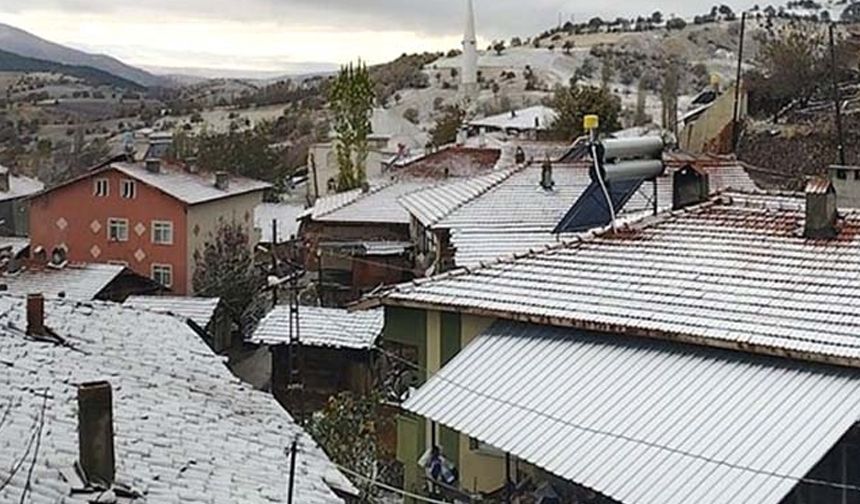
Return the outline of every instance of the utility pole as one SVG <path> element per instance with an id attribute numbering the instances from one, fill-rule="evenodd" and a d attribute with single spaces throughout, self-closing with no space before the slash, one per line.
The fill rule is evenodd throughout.
<path id="1" fill-rule="evenodd" d="M 290 457 L 290 461 L 289 478 L 287 496 L 287 504 L 293 504 L 293 497 L 295 484 L 294 484 L 297 453 L 298 435 L 293 441 L 289 451 Z"/>
<path id="2" fill-rule="evenodd" d="M 837 145 L 839 162 L 841 166 L 846 166 L 846 159 L 844 137 L 841 110 L 841 99 L 838 81 L 838 73 L 835 42 L 835 23 L 829 24 L 829 38 L 831 62 L 831 73 L 833 97 L 835 109 L 835 118 L 837 134 Z"/>
<path id="3" fill-rule="evenodd" d="M 278 275 L 278 263 L 276 250 L 278 242 L 278 236 L 277 219 L 272 219 L 272 240 L 270 253 L 271 257 L 272 268 L 271 275 L 276 276 Z M 274 285 L 272 288 L 273 302 L 273 306 L 278 306 L 278 286 Z"/>
<path id="4" fill-rule="evenodd" d="M 295 409 L 293 413 L 299 425 L 303 427 L 305 423 L 304 400 L 304 375 L 303 371 L 304 363 L 302 357 L 302 346 L 300 335 L 299 286 L 298 287 L 299 265 L 297 261 L 298 255 L 295 244 L 291 245 L 294 250 L 290 279 L 289 320 L 289 346 L 288 369 L 288 390 L 290 407 Z"/>
<path id="5" fill-rule="evenodd" d="M 741 19 L 740 37 L 739 46 L 736 83 L 735 88 L 732 133 L 732 150 L 736 154 L 739 141 L 740 107 L 742 76 L 742 70 L 745 36 L 745 32 L 747 13 L 743 11 Z"/>

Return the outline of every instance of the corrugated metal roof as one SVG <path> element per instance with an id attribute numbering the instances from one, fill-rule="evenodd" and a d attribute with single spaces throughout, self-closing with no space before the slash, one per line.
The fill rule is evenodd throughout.
<path id="1" fill-rule="evenodd" d="M 302 206 L 298 205 L 271 203 L 264 203 L 257 206 L 255 210 L 255 227 L 261 230 L 261 243 L 273 243 L 273 236 L 272 224 L 273 220 L 277 220 L 277 236 L 279 244 L 289 241 L 292 236 L 298 236 L 299 226 L 298 218 L 306 211 Z"/>
<path id="2" fill-rule="evenodd" d="M 464 204 L 488 191 L 521 169 L 522 168 L 513 167 L 474 177 L 444 182 L 436 186 L 417 191 L 401 197 L 399 201 L 403 207 L 423 225 L 428 228 Z"/>
<path id="3" fill-rule="evenodd" d="M 26 237 L 0 237 L 0 250 L 4 249 L 8 249 L 12 256 L 16 256 L 30 245 L 30 239 Z"/>
<path id="4" fill-rule="evenodd" d="M 160 173 L 149 172 L 143 164 L 114 163 L 110 167 L 151 186 L 175 198 L 188 204 L 193 205 L 248 193 L 266 190 L 272 186 L 268 183 L 231 174 L 227 191 L 215 188 L 215 174 L 203 172 L 195 174 L 169 166 L 162 166 Z"/>
<path id="5" fill-rule="evenodd" d="M 550 472 L 593 489 L 620 502 L 641 504 L 738 503 L 774 504 L 779 503 L 860 417 L 860 374 L 856 370 L 798 363 L 783 359 L 641 339 L 588 334 L 568 329 L 503 322 L 493 326 L 466 348 L 404 404 L 404 408 L 483 441 Z"/>
<path id="6" fill-rule="evenodd" d="M 755 351 L 785 353 L 818 360 L 836 358 L 860 364 L 860 339 L 855 328 L 860 327 L 860 288 L 855 280 L 860 277 L 860 213 L 849 213 L 834 240 L 807 240 L 801 235 L 804 212 L 748 202 L 736 196 L 734 204 L 723 198 L 682 212 L 671 213 L 616 235 L 605 233 L 534 254 L 468 271 L 463 270 L 397 287 L 383 295 L 383 303 L 444 307 L 524 320 L 542 320 L 553 324 L 684 339 L 706 344 L 746 348 Z"/>
<path id="7" fill-rule="evenodd" d="M 46 325 L 66 340 L 68 347 L 25 338 L 26 312 L 24 300 L 0 297 L 0 412 L 0 483 L 6 480 L 17 460 L 34 460 L 31 445 L 39 417 L 44 420 L 27 503 L 87 503 L 110 496 L 113 492 L 72 493 L 83 486 L 60 473 L 73 474 L 78 457 L 77 384 L 109 379 L 113 388 L 117 480 L 145 494 L 132 502 L 155 504 L 187 502 L 230 504 L 238 502 L 285 503 L 291 458 L 286 454 L 294 438 L 298 440 L 294 503 L 333 504 L 344 502 L 331 488 L 356 492 L 352 484 L 340 473 L 312 438 L 281 407 L 269 393 L 258 391 L 234 377 L 227 367 L 185 323 L 175 318 L 107 303 L 45 302 Z M 19 502 L 28 479 L 26 465 L 0 491 L 0 503 Z M 43 391 L 48 397 L 42 415 Z M 121 497 L 110 502 L 131 502 Z"/>
<path id="8" fill-rule="evenodd" d="M 173 315 L 185 319 L 191 320 L 201 328 L 205 329 L 211 321 L 220 302 L 220 298 L 208 298 L 165 296 L 131 296 L 122 304 L 127 307 L 151 311 L 156 313 Z"/>
<path id="9" fill-rule="evenodd" d="M 12 274 L 7 274 L 0 276 L 0 284 L 7 286 L 7 292 L 19 295 L 40 293 L 49 298 L 64 297 L 70 299 L 84 301 L 92 300 L 127 269 L 123 266 L 102 264 L 87 264 L 85 265 L 69 265 L 61 269 L 25 270 Z"/>
<path id="10" fill-rule="evenodd" d="M 354 349 L 367 349 L 372 348 L 383 329 L 384 319 L 383 309 L 352 312 L 343 309 L 301 306 L 299 316 L 300 325 L 299 330 L 300 339 L 303 345 L 312 346 Z M 276 345 L 289 343 L 289 306 L 277 306 L 262 320 L 249 341 L 259 344 Z"/>

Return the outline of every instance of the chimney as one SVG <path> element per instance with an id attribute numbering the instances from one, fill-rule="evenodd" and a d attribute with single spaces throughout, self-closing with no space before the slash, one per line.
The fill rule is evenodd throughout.
<path id="1" fill-rule="evenodd" d="M 94 382 L 80 385 L 77 392 L 78 408 L 79 462 L 87 482 L 91 484 L 95 483 L 105 488 L 110 488 L 115 481 L 114 434 L 112 412 L 112 392 L 110 382 Z"/>
<path id="2" fill-rule="evenodd" d="M 676 210 L 701 203 L 708 199 L 710 191 L 709 188 L 709 177 L 706 172 L 699 170 L 692 166 L 688 165 L 677 171 L 672 176 L 673 191 L 672 196 L 672 205 L 674 210 Z"/>
<path id="3" fill-rule="evenodd" d="M 541 177 L 540 186 L 546 191 L 553 190 L 555 184 L 553 178 L 553 167 L 551 162 L 548 157 L 542 165 Z"/>
<path id="4" fill-rule="evenodd" d="M 46 335 L 44 320 L 44 296 L 41 294 L 29 294 L 27 297 L 27 323 L 26 334 L 32 336 L 42 336 Z"/>
<path id="5" fill-rule="evenodd" d="M 814 177 L 808 181 L 806 189 L 806 208 L 804 236 L 810 239 L 829 239 L 838 236 L 837 221 L 837 209 L 836 192 L 832 182 L 824 178 Z"/>
<path id="6" fill-rule="evenodd" d="M 4 167 L 0 167 L 0 192 L 10 192 L 10 170 Z"/>
<path id="7" fill-rule="evenodd" d="M 145 160 L 145 167 L 147 172 L 154 173 L 160 173 L 161 169 L 161 160 L 157 158 L 149 158 Z"/>
<path id="8" fill-rule="evenodd" d="M 199 174 L 199 167 L 197 163 L 197 158 L 192 156 L 185 159 L 185 164 L 187 172 L 191 174 Z"/>
<path id="9" fill-rule="evenodd" d="M 229 187 L 229 174 L 223 171 L 215 172 L 215 186 L 217 189 L 226 191 Z"/>

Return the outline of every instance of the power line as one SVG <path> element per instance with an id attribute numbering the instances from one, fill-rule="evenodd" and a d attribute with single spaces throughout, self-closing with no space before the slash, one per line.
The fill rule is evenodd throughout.
<path id="1" fill-rule="evenodd" d="M 359 478 L 366 480 L 371 484 L 382 489 L 396 493 L 405 497 L 409 497 L 419 501 L 431 504 L 451 504 L 450 502 L 437 500 L 421 496 L 396 487 L 391 486 L 380 482 L 374 478 L 362 474 L 338 464 L 335 464 L 340 470 Z"/>
<path id="2" fill-rule="evenodd" d="M 32 461 L 28 470 L 26 483 L 22 492 L 20 502 L 19 504 L 23 504 L 27 494 L 31 489 L 33 471 L 37 461 L 41 442 L 41 438 L 44 425 L 46 405 L 47 405 L 48 394 L 49 390 L 46 388 L 44 391 L 42 407 L 41 408 L 39 424 L 36 440 L 36 444 Z"/>
<path id="3" fill-rule="evenodd" d="M 432 373 L 428 368 L 419 365 L 381 348 L 377 347 L 380 352 L 394 359 L 426 373 L 433 378 L 438 379 L 477 396 L 530 413 L 581 431 L 604 436 L 661 450 L 713 464 L 733 469 L 794 482 L 860 492 L 860 486 L 845 484 L 822 480 L 807 478 L 799 478 L 785 474 L 750 467 L 667 446 L 657 443 L 594 428 L 575 423 L 527 406 L 479 391 L 443 376 L 441 372 Z"/>

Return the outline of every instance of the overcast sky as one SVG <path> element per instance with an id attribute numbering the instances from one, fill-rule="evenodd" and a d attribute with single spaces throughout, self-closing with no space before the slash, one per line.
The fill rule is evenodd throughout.
<path id="1" fill-rule="evenodd" d="M 1 0 L 0 21 L 17 26 L 53 41 L 90 51 L 108 53 L 136 65 L 167 67 L 197 67 L 279 71 L 289 70 L 301 63 L 341 63 L 360 57 L 373 63 L 389 60 L 404 52 L 448 49 L 459 46 L 463 31 L 465 0 L 61 0 Z M 646 14 L 658 9 L 665 13 L 687 16 L 704 11 L 714 4 L 714 0 L 608 0 L 587 2 L 562 0 L 475 0 L 479 35 L 483 42 L 498 38 L 527 37 L 556 24 L 559 18 L 585 20 L 596 15 L 610 18 Z M 734 8 L 748 3 L 728 1 Z"/>

